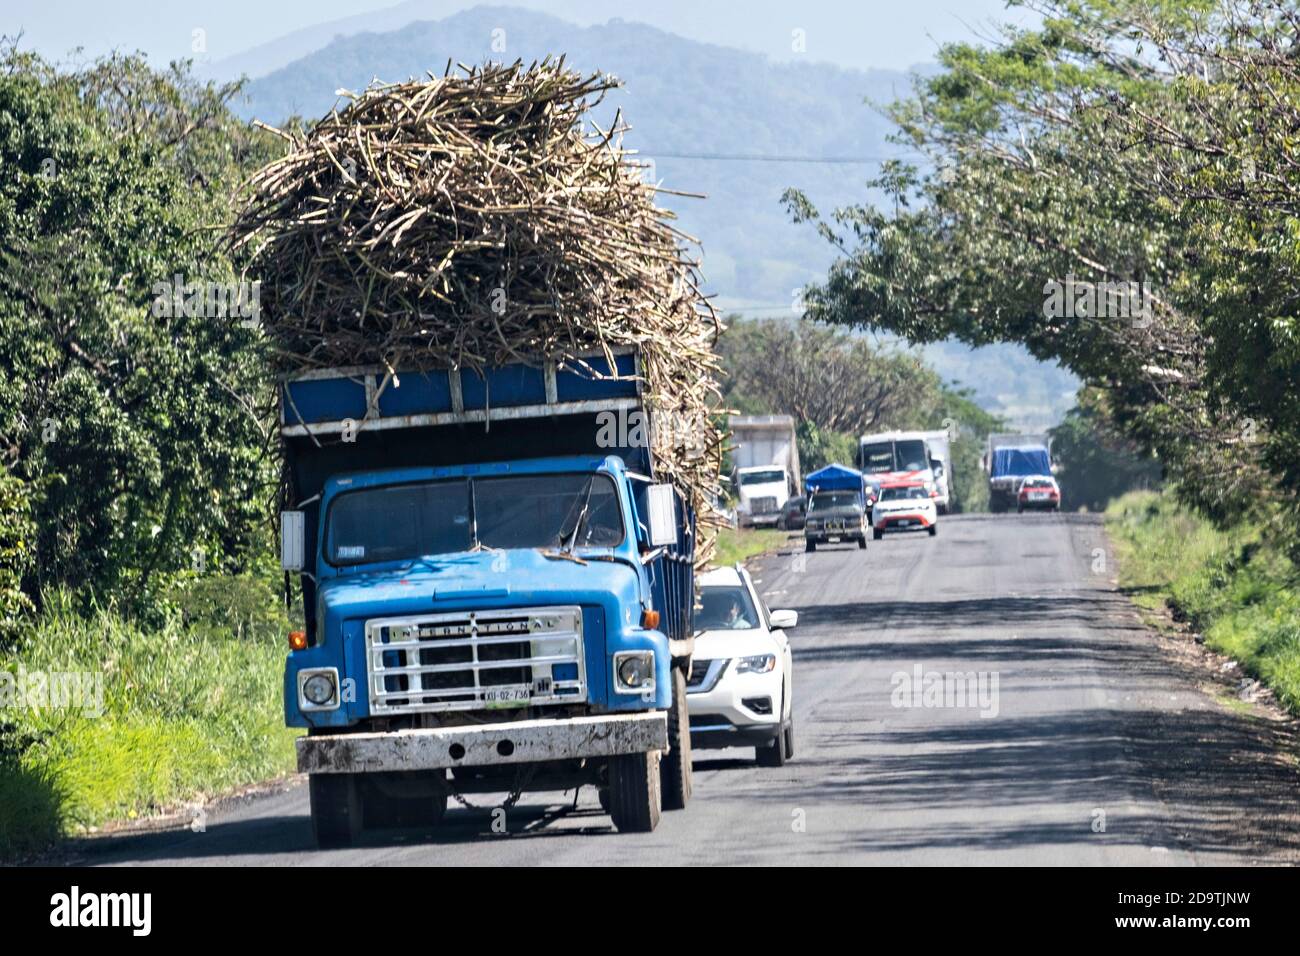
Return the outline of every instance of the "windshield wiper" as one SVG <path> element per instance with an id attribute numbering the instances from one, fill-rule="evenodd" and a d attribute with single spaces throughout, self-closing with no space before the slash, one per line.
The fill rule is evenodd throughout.
<path id="1" fill-rule="evenodd" d="M 582 507 L 578 515 L 567 545 L 563 541 L 565 535 L 561 534 L 561 552 L 571 555 L 576 547 L 577 541 L 586 523 L 589 512 L 590 498 L 594 483 L 594 475 L 588 477 Z"/>

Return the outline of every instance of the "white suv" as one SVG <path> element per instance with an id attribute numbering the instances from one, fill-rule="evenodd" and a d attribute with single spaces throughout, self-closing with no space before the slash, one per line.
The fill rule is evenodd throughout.
<path id="1" fill-rule="evenodd" d="M 798 614 L 792 610 L 769 611 L 757 594 L 748 573 L 739 565 L 707 572 L 700 577 L 700 606 L 696 613 L 695 651 L 686 689 L 693 749 L 755 747 L 760 766 L 782 766 L 793 754 L 792 677 L 791 652 L 784 630 L 797 626 Z"/>
<path id="2" fill-rule="evenodd" d="M 886 531 L 926 530 L 933 538 L 937 533 L 938 516 L 933 494 L 920 481 L 887 483 L 882 486 L 880 496 L 872 510 L 873 538 L 880 541 Z"/>

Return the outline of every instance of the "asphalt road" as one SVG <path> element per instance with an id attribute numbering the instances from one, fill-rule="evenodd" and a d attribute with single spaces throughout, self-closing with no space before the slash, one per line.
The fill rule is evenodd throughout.
<path id="1" fill-rule="evenodd" d="M 800 548 L 760 561 L 754 572 L 770 606 L 799 609 L 801 625 L 793 632 L 797 756 L 783 769 L 759 769 L 748 750 L 697 753 L 694 800 L 685 811 L 668 813 L 652 835 L 617 835 L 591 792 L 529 796 L 506 816 L 507 833 L 494 833 L 487 813 L 453 807 L 437 836 L 396 836 L 349 850 L 320 853 L 312 850 L 305 784 L 222 805 L 208 812 L 205 831 L 177 830 L 100 838 L 77 845 L 68 862 L 115 864 L 748 864 L 753 863 L 1163 865 L 1294 861 L 1300 854 L 1294 807 L 1300 779 L 1284 728 L 1216 699 L 1217 688 L 1141 626 L 1129 601 L 1113 584 L 1113 562 L 1098 519 L 1089 516 L 1005 515 L 945 519 L 936 538 L 913 534 L 805 555 Z M 997 697 L 930 707 L 923 695 L 900 700 L 900 674 L 912 675 L 974 672 Z"/>

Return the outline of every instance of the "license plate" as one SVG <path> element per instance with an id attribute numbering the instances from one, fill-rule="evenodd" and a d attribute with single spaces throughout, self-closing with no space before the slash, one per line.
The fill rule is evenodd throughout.
<path id="1" fill-rule="evenodd" d="M 528 686 L 510 686 L 485 689 L 483 693 L 483 702 L 486 709 L 505 709 L 523 707 L 527 706 L 531 700 L 532 688 Z"/>
<path id="2" fill-rule="evenodd" d="M 910 519 L 903 519 L 898 522 L 899 527 L 906 527 L 911 525 L 912 523 Z"/>
<path id="3" fill-rule="evenodd" d="M 1042 500 L 1048 498 L 1048 493 L 1032 492 L 1030 494 L 1030 498 L 1034 500 Z"/>

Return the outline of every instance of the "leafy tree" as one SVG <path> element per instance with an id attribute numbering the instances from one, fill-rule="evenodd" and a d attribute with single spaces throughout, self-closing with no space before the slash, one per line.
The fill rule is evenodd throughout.
<path id="1" fill-rule="evenodd" d="M 889 163 L 875 184 L 886 193 L 885 203 L 840 210 L 828 221 L 799 193 L 786 194 L 795 219 L 812 222 L 842 255 L 820 287 L 808 293 L 811 317 L 834 323 L 884 329 L 927 343 L 954 335 L 973 345 L 1016 340 L 1042 360 L 1058 360 L 1105 394 L 1105 415 L 1123 435 L 1158 453 L 1185 497 L 1214 517 L 1230 521 L 1275 499 L 1293 505 L 1300 486 L 1300 368 L 1295 311 L 1297 167 L 1291 162 L 1300 90 L 1294 55 L 1296 12 L 1281 0 L 1158 2 L 1130 0 L 1042 0 L 1040 27 L 1007 30 L 997 45 L 950 45 L 941 52 L 942 73 L 919 79 L 913 98 L 889 108 L 902 140 L 930 157 L 928 168 Z M 1114 298 L 1132 282 L 1140 295 Z"/>
<path id="2" fill-rule="evenodd" d="M 1104 509 L 1109 501 L 1130 490 L 1157 487 L 1163 478 L 1161 464 L 1133 441 L 1118 433 L 1105 406 L 1106 394 L 1097 389 L 1085 389 L 1080 392 L 1078 405 L 1069 412 L 1061 424 L 1051 430 L 1053 456 L 1059 464 L 1058 476 L 1061 485 L 1063 509 L 1076 510 L 1083 507 L 1096 511 Z"/>
<path id="3" fill-rule="evenodd" d="M 959 496 L 954 510 L 985 510 L 988 491 L 980 470 L 980 446 L 984 437 L 1001 422 L 981 408 L 967 391 L 945 387 L 936 373 L 915 357 L 897 350 L 877 348 L 867 339 L 833 327 L 807 321 L 789 323 L 776 320 L 750 321 L 733 318 L 719 344 L 724 372 L 723 395 L 729 406 L 745 414 L 791 414 L 795 419 L 800 460 L 805 473 L 831 463 L 854 464 L 859 436 L 875 430 L 951 428 L 957 439 L 952 444 L 955 483 Z"/>
<path id="4" fill-rule="evenodd" d="M 940 392 L 938 375 L 912 355 L 875 348 L 870 341 L 835 328 L 806 321 L 797 322 L 732 320 L 718 344 L 725 374 L 722 397 L 733 406 L 793 415 L 797 421 L 812 423 L 819 429 L 855 435 L 883 427 L 910 427 Z"/>
<path id="5" fill-rule="evenodd" d="M 245 563 L 265 518 L 276 475 L 269 455 L 271 394 L 260 336 L 234 316 L 190 315 L 156 307 L 161 283 L 234 282 L 234 272 L 218 241 L 232 190 L 246 169 L 270 156 L 273 145 L 232 116 L 225 105 L 235 88 L 195 83 L 182 65 L 157 73 L 138 57 L 112 57 L 66 74 L 10 44 L 0 54 L 0 446 L 0 460 L 24 486 L 35 528 L 31 563 L 24 571 L 24 588 L 33 599 L 51 585 L 68 584 L 90 594 L 143 603 L 170 573 L 195 566 L 237 569 Z"/>

